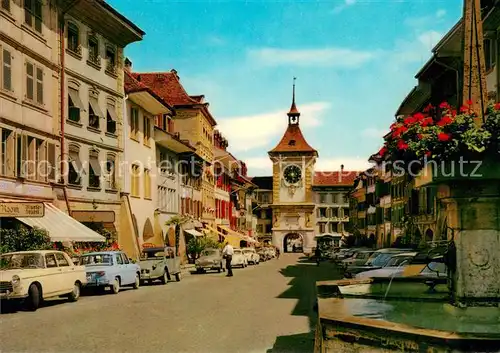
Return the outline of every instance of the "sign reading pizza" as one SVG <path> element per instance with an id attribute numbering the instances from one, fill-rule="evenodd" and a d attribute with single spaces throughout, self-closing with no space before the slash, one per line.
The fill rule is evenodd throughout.
<path id="1" fill-rule="evenodd" d="M 24 217 L 28 218 L 33 217 L 44 217 L 45 205 L 41 202 L 6 202 L 0 201 L 0 217 Z"/>
<path id="2" fill-rule="evenodd" d="M 145 243 L 142 245 L 143 249 L 150 248 L 154 248 L 158 247 L 158 246 L 151 243 Z"/>

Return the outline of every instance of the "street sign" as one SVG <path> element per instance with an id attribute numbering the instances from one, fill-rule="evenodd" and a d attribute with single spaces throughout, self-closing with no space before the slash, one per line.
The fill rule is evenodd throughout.
<path id="1" fill-rule="evenodd" d="M 6 202 L 0 201 L 0 217 L 24 217 L 28 218 L 39 217 L 44 217 L 45 206 L 43 202 Z"/>

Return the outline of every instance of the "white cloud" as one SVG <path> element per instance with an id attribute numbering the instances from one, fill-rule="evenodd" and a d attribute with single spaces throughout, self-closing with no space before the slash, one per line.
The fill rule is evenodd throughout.
<path id="1" fill-rule="evenodd" d="M 367 158 L 353 157 L 340 157 L 338 158 L 319 158 L 316 163 L 315 167 L 315 171 L 339 171 L 342 165 L 344 165 L 344 171 L 363 171 L 373 166 L 367 160 Z M 245 158 L 244 161 L 249 170 L 249 175 L 254 176 L 272 176 L 272 163 L 268 157 L 252 157 L 250 158 Z"/>
<path id="2" fill-rule="evenodd" d="M 388 131 L 384 129 L 370 128 L 365 128 L 361 133 L 361 134 L 363 137 L 375 138 L 382 138 Z"/>
<path id="3" fill-rule="evenodd" d="M 345 68 L 356 68 L 361 66 L 367 62 L 374 59 L 378 54 L 377 52 L 363 51 L 353 50 L 355 49 L 330 47 L 331 48 L 313 49 L 299 49 L 295 50 L 291 49 L 267 48 L 253 49 L 248 51 L 248 56 L 250 60 L 255 61 L 268 66 L 288 65 L 305 66 L 319 66 Z"/>
<path id="4" fill-rule="evenodd" d="M 439 9 L 436 13 L 436 17 L 439 18 L 441 18 L 445 16 L 447 12 L 445 12 L 447 11 L 443 9 Z"/>
<path id="5" fill-rule="evenodd" d="M 418 41 L 423 45 L 427 47 L 428 47 L 430 51 L 439 41 L 442 37 L 442 33 L 432 30 L 421 33 L 418 37 Z"/>
<path id="6" fill-rule="evenodd" d="M 218 119 L 218 128 L 230 143 L 229 148 L 232 152 L 246 151 L 265 146 L 272 142 L 273 144 L 277 143 L 286 129 L 287 122 L 286 111 L 280 110 L 278 111 L 270 112 L 249 116 L 241 116 Z M 321 125 L 321 115 L 329 108 L 330 104 L 326 102 L 316 102 L 314 103 L 304 104 L 299 107 L 300 112 L 308 118 L 301 119 L 300 123 L 301 127 L 309 128 Z"/>
<path id="7" fill-rule="evenodd" d="M 337 14 L 341 12 L 350 6 L 355 5 L 357 0 L 344 0 L 344 2 L 339 5 L 336 6 L 332 11 L 332 13 Z"/>
<path id="8" fill-rule="evenodd" d="M 215 35 L 210 35 L 206 38 L 206 42 L 210 45 L 217 46 L 222 46 L 226 44 L 226 40 L 223 38 L 219 36 Z"/>

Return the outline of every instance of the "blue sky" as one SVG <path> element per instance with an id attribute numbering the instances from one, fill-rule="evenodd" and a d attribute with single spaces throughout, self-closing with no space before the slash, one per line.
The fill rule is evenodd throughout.
<path id="1" fill-rule="evenodd" d="M 337 170 L 342 163 L 349 169 L 359 170 L 367 165 L 366 159 L 381 146 L 383 132 L 388 128 L 401 101 L 416 83 L 414 75 L 430 57 L 432 46 L 461 18 L 462 0 L 406 0 L 262 1 L 214 1 L 108 0 L 112 5 L 146 32 L 144 40 L 126 47 L 126 55 L 133 61 L 133 71 L 168 71 L 175 67 L 188 94 L 204 94 L 221 131 L 229 140 L 229 149 L 248 164 L 251 175 L 270 175 L 271 165 L 266 153 L 277 144 L 286 127 L 286 113 L 290 106 L 292 77 L 297 76 L 297 105 L 302 114 L 300 122 L 304 134 L 309 143 L 320 152 L 316 170 Z"/>

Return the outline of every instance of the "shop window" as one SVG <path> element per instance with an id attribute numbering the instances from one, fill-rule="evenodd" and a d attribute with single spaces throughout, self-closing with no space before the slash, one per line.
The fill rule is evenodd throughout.
<path id="1" fill-rule="evenodd" d="M 43 24 L 42 11 L 43 7 L 42 0 L 24 0 L 24 6 L 25 24 L 33 29 L 39 33 L 42 33 L 42 22 Z"/>
<path id="2" fill-rule="evenodd" d="M 92 188 L 100 188 L 100 184 L 101 170 L 99 162 L 98 153 L 94 151 L 93 151 L 89 153 L 89 171 L 88 186 Z"/>

